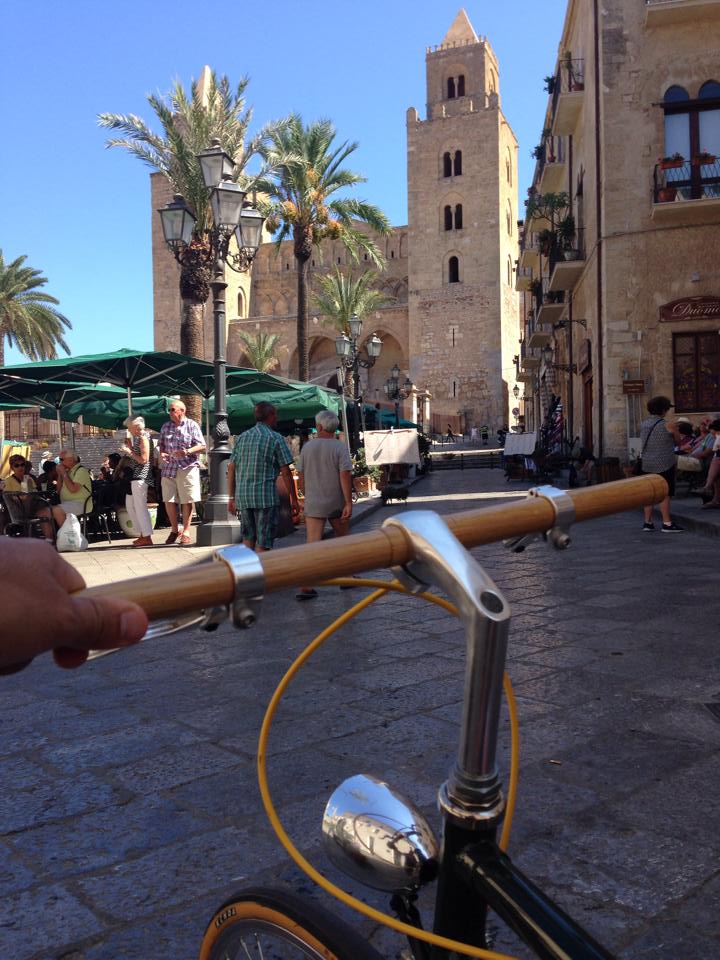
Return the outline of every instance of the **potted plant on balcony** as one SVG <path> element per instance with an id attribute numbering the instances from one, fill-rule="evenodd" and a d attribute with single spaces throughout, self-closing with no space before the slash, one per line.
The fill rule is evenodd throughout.
<path id="1" fill-rule="evenodd" d="M 531 293 L 536 302 L 538 308 L 542 305 L 543 297 L 543 289 L 541 279 L 534 279 L 531 284 Z M 530 311 L 528 315 L 530 317 L 533 311 Z"/>
<path id="2" fill-rule="evenodd" d="M 717 159 L 716 155 L 702 149 L 698 154 L 693 157 L 691 161 L 693 165 L 698 166 L 706 165 L 714 163 Z"/>
<path id="3" fill-rule="evenodd" d="M 544 78 L 544 88 L 546 92 L 550 95 L 554 93 L 556 81 L 556 77 L 553 75 L 549 75 Z"/>
<path id="4" fill-rule="evenodd" d="M 667 186 L 657 188 L 657 198 L 656 202 L 660 203 L 671 202 L 676 199 L 677 191 L 676 186 Z"/>
<path id="5" fill-rule="evenodd" d="M 575 261 L 581 259 L 581 252 L 576 243 L 576 227 L 574 217 L 570 212 L 559 223 L 557 229 L 559 245 L 566 261 Z"/>
<path id="6" fill-rule="evenodd" d="M 584 90 L 584 79 L 581 65 L 582 61 L 575 61 L 573 60 L 571 51 L 566 51 L 564 56 L 563 63 L 567 71 L 568 83 L 568 92 L 580 92 Z"/>
<path id="7" fill-rule="evenodd" d="M 544 159 L 545 149 L 544 144 L 542 143 L 532 148 L 531 155 L 533 159 L 539 160 Z"/>
<path id="8" fill-rule="evenodd" d="M 685 161 L 682 155 L 677 152 L 669 156 L 659 158 L 659 167 L 663 170 L 674 169 L 682 167 Z"/>
<path id="9" fill-rule="evenodd" d="M 538 242 L 541 254 L 546 257 L 550 256 L 551 252 L 557 241 L 556 233 L 549 229 L 544 229 L 538 233 Z"/>

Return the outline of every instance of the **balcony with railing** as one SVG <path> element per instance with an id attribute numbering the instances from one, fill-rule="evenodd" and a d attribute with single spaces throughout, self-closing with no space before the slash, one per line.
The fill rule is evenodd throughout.
<path id="1" fill-rule="evenodd" d="M 566 296 L 563 290 L 556 290 L 554 291 L 550 289 L 550 278 L 544 277 L 541 282 L 542 290 L 541 297 L 538 297 L 539 305 L 537 313 L 537 322 L 550 328 L 561 320 L 567 308 Z"/>
<path id="2" fill-rule="evenodd" d="M 720 21 L 720 0 L 645 0 L 645 26 L 660 26 L 668 24 L 689 23 L 699 19 Z"/>
<path id="3" fill-rule="evenodd" d="M 552 101 L 552 132 L 553 136 L 572 134 L 583 106 L 585 85 L 585 65 L 583 59 L 573 59 L 568 57 L 560 61 L 553 86 Z"/>
<path id="4" fill-rule="evenodd" d="M 567 188 L 567 178 L 568 170 L 566 160 L 566 141 L 564 137 L 550 134 L 543 141 L 542 161 L 540 166 L 539 187 L 539 193 L 557 192 Z"/>
<path id="5" fill-rule="evenodd" d="M 652 198 L 652 220 L 659 222 L 674 222 L 695 223 L 714 222 L 720 213 L 720 159 L 713 154 L 702 153 L 688 161 L 680 156 L 669 157 L 656 164 L 653 171 Z"/>
<path id="6" fill-rule="evenodd" d="M 530 267 L 523 267 L 518 263 L 516 267 L 515 282 L 515 290 L 518 292 L 528 292 L 530 291 L 533 278 L 533 269 Z"/>
<path id="7" fill-rule="evenodd" d="M 532 312 L 528 317 L 525 328 L 525 341 L 531 350 L 541 349 L 550 343 L 552 336 L 552 328 L 548 326 L 541 326 L 536 320 Z M 538 361 L 537 365 L 539 365 L 539 356 Z"/>
<path id="8" fill-rule="evenodd" d="M 520 349 L 520 372 L 532 372 L 538 369 L 540 365 L 540 356 L 534 354 L 528 339 L 522 339 Z"/>
<path id="9" fill-rule="evenodd" d="M 519 267 L 526 269 L 530 268 L 536 271 L 539 270 L 540 243 L 537 233 L 533 233 L 527 221 L 520 236 L 519 253 Z"/>
<path id="10" fill-rule="evenodd" d="M 585 244 L 585 228 L 577 228 L 571 237 L 566 238 L 563 245 L 555 251 L 555 257 L 551 261 L 550 281 L 548 287 L 549 292 L 573 290 L 584 270 L 586 261 Z"/>

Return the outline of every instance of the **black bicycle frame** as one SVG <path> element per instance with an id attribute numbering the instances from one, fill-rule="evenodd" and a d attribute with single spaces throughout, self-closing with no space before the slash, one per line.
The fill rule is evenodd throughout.
<path id="1" fill-rule="evenodd" d="M 481 947 L 488 946 L 485 924 L 488 908 L 492 910 L 543 960 L 615 960 L 615 956 L 605 949 L 513 864 L 512 860 L 498 848 L 492 828 L 482 835 L 447 823 L 444 837 L 443 857 L 438 885 L 434 931 L 438 934 Z M 429 954 L 435 960 L 448 957 L 447 951 L 436 948 Z"/>

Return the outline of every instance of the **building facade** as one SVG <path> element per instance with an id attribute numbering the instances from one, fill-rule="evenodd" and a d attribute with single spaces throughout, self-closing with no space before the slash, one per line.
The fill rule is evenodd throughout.
<path id="1" fill-rule="evenodd" d="M 552 395 L 561 396 L 568 439 L 577 437 L 598 456 L 616 456 L 625 462 L 638 445 L 639 428 L 648 398 L 662 393 L 672 398 L 677 412 L 697 422 L 703 415 L 720 411 L 720 93 L 720 2 L 713 0 L 569 0 L 554 73 L 546 79 L 549 90 L 546 115 L 538 120 L 537 166 L 528 193 L 528 213 L 521 227 L 516 289 L 522 293 L 523 340 L 518 357 L 518 377 L 525 395 L 524 414 L 528 429 L 541 425 Z"/>
<path id="2" fill-rule="evenodd" d="M 517 142 L 501 110 L 499 66 L 488 40 L 477 35 L 462 9 L 441 44 L 426 51 L 427 104 L 424 120 L 413 107 L 407 112 L 408 223 L 377 239 L 388 265 L 376 281 L 389 303 L 364 320 L 363 341 L 376 332 L 383 342 L 382 354 L 374 367 L 362 371 L 362 392 L 367 402 L 383 402 L 383 385 L 395 364 L 412 379 L 419 394 L 429 395 L 434 429 L 466 430 L 485 423 L 495 429 L 508 421 L 509 389 L 518 337 L 518 301 L 512 271 L 517 242 Z M 297 285 L 291 240 L 277 247 L 269 240 L 260 247 L 250 275 L 238 278 L 228 272 L 228 361 L 244 363 L 240 332 L 280 334 L 278 372 L 284 375 L 297 376 L 296 325 Z M 157 216 L 153 221 L 153 258 L 156 349 L 178 349 L 180 308 L 176 267 L 164 244 Z M 336 330 L 310 306 L 310 379 L 325 385 L 337 385 Z M 337 266 L 349 270 L 368 270 L 369 264 L 354 265 L 341 243 L 325 242 L 312 257 L 310 275 L 326 273 Z M 159 175 L 152 177 L 153 211 L 170 199 L 170 190 Z M 206 309 L 205 356 L 212 358 L 210 303 Z M 418 415 L 423 405 L 410 398 L 405 405 L 405 416 Z"/>

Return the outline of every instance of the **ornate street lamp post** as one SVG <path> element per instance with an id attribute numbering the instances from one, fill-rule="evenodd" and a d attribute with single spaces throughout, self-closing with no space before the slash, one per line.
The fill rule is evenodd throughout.
<path id="1" fill-rule="evenodd" d="M 395 407 L 395 425 L 398 429 L 400 424 L 399 412 L 400 402 L 411 396 L 414 386 L 411 380 L 407 376 L 402 386 L 400 383 L 400 368 L 395 364 L 391 370 L 391 375 L 386 381 L 384 385 L 384 391 L 388 399 L 394 401 Z"/>
<path id="2" fill-rule="evenodd" d="M 246 194 L 239 185 L 232 181 L 235 171 L 235 163 L 222 149 L 218 140 L 214 140 L 212 147 L 197 154 L 206 186 L 209 190 L 213 221 L 209 234 L 208 264 L 212 266 L 213 276 L 212 280 L 214 335 L 214 415 L 213 444 L 210 454 L 210 496 L 204 507 L 203 521 L 198 531 L 197 544 L 206 546 L 240 542 L 240 524 L 228 514 L 228 496 L 225 484 L 226 473 L 225 464 L 230 455 L 226 405 L 226 395 L 225 264 L 240 274 L 250 268 L 260 243 L 264 219 L 258 211 L 245 203 Z M 181 196 L 177 196 L 159 212 L 166 244 L 181 265 L 193 236 L 195 218 Z M 233 236 L 237 244 L 237 252 L 229 249 Z"/>
<path id="3" fill-rule="evenodd" d="M 357 409 L 360 399 L 360 368 L 370 369 L 380 356 L 382 349 L 382 340 L 374 333 L 365 344 L 366 357 L 362 357 L 358 342 L 362 327 L 362 321 L 357 315 L 353 314 L 348 322 L 350 336 L 344 333 L 337 337 L 335 341 L 336 353 L 343 368 L 349 371 L 352 375 L 352 393 L 356 406 L 353 428 L 353 436 L 351 445 L 354 453 L 358 446 Z"/>

